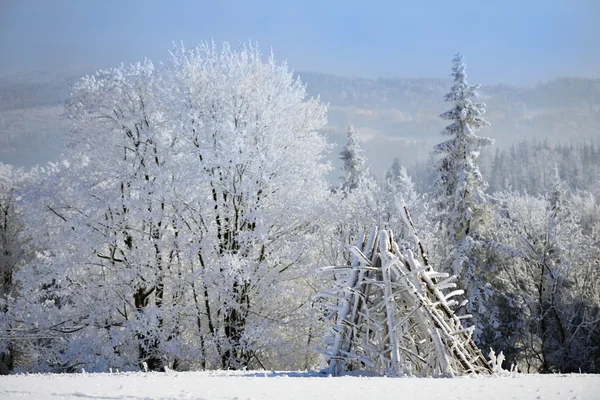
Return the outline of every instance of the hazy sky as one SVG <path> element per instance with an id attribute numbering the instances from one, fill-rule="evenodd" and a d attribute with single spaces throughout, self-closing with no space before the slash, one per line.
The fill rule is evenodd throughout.
<path id="1" fill-rule="evenodd" d="M 273 47 L 277 59 L 287 59 L 292 69 L 328 72 L 345 76 L 444 77 L 448 75 L 452 56 L 458 51 L 465 53 L 472 82 L 528 84 L 561 76 L 600 77 L 600 0 L 521 0 L 359 1 L 295 0 L 254 1 L 62 0 L 0 0 L 0 71 L 18 71 L 52 69 L 84 65 L 102 67 L 149 58 L 155 61 L 165 60 L 173 42 L 182 41 L 189 47 L 203 40 L 256 41 L 265 52 Z"/>

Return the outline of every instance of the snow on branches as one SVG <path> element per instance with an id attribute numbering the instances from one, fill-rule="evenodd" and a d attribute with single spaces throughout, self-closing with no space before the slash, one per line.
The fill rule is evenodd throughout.
<path id="1" fill-rule="evenodd" d="M 454 276 L 436 271 L 430 266 L 421 264 L 410 250 L 403 254 L 394 240 L 392 231 L 374 228 L 366 235 L 362 235 L 352 250 L 354 257 L 350 266 L 326 267 L 323 271 L 333 276 L 335 284 L 333 288 L 320 293 L 315 297 L 327 300 L 327 313 L 323 318 L 329 322 L 329 333 L 325 340 L 326 348 L 321 350 L 329 363 L 328 373 L 337 376 L 349 371 L 365 370 L 388 376 L 400 376 L 409 375 L 450 377 L 463 374 L 478 373 L 490 374 L 490 367 L 471 338 L 473 327 L 464 325 L 465 316 L 456 316 L 456 311 L 467 303 L 456 300 L 464 291 L 455 289 Z"/>
<path id="2" fill-rule="evenodd" d="M 324 177 L 330 167 L 323 157 L 329 146 L 319 130 L 326 122 L 326 106 L 317 99 L 307 98 L 305 88 L 284 63 L 277 63 L 272 55 L 265 57 L 251 44 L 234 50 L 226 42 L 220 49 L 208 42 L 191 49 L 177 47 L 166 66 L 158 71 L 150 61 L 101 71 L 76 83 L 66 115 L 73 122 L 67 159 L 30 191 L 28 232 L 41 249 L 36 260 L 19 272 L 22 295 L 15 312 L 26 317 L 22 324 L 50 328 L 61 324 L 60 338 L 36 347 L 35 352 L 48 363 L 36 365 L 37 370 L 69 370 L 79 366 L 98 371 L 114 368 L 136 369 L 145 363 L 151 371 L 166 367 L 241 368 L 272 358 L 278 361 L 293 348 L 307 351 L 286 330 L 311 328 L 300 323 L 309 318 L 308 291 L 293 278 L 308 274 L 306 238 L 318 230 L 319 205 L 330 194 Z"/>
<path id="3" fill-rule="evenodd" d="M 457 54 L 453 61 L 453 72 L 454 84 L 449 92 L 445 97 L 445 101 L 454 103 L 454 107 L 450 110 L 441 114 L 440 117 L 453 122 L 442 131 L 442 135 L 449 135 L 450 139 L 435 146 L 432 153 L 443 156 L 436 162 L 435 168 L 438 174 L 437 179 L 434 184 L 439 209 L 444 213 L 444 221 L 448 226 L 450 232 L 457 242 L 469 235 L 474 228 L 472 222 L 479 206 L 485 202 L 484 191 L 487 185 L 482 176 L 476 163 L 481 148 L 495 143 L 492 139 L 478 136 L 474 132 L 489 124 L 483 117 L 485 110 L 485 103 L 475 103 L 472 99 L 477 97 L 478 85 L 469 85 L 466 79 L 466 65 L 461 54 Z"/>

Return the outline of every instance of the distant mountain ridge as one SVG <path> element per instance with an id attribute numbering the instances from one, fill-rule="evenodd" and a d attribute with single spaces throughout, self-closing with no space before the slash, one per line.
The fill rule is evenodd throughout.
<path id="1" fill-rule="evenodd" d="M 343 142 L 347 124 L 354 124 L 374 171 L 381 174 L 397 155 L 405 165 L 424 158 L 433 144 L 442 140 L 439 133 L 446 123 L 437 116 L 450 107 L 442 100 L 452 83 L 449 79 L 347 78 L 317 72 L 296 72 L 304 83 L 310 96 L 320 96 L 321 100 L 329 104 L 329 121 L 325 131 L 339 147 Z M 488 105 L 486 117 L 493 125 L 481 131 L 481 135 L 494 137 L 500 146 L 507 146 L 524 138 L 547 138 L 552 141 L 584 140 L 590 138 L 600 138 L 600 79 L 578 78 L 559 78 L 529 87 L 519 87 L 502 84 L 481 87 L 480 98 Z M 27 166 L 56 159 L 63 146 L 64 134 L 68 128 L 68 123 L 60 118 L 63 104 L 67 101 L 72 86 L 80 76 L 94 71 L 89 67 L 78 67 L 67 70 L 47 73 L 40 72 L 26 75 L 0 76 L 0 161 Z M 334 149 L 332 160 L 338 154 Z"/>

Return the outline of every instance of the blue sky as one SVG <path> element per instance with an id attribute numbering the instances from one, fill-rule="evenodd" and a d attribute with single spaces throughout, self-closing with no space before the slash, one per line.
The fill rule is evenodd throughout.
<path id="1" fill-rule="evenodd" d="M 378 77 L 444 77 L 448 75 L 453 54 L 460 51 L 466 55 L 471 82 L 530 84 L 560 76 L 600 77 L 600 1 L 596 0 L 415 1 L 264 1 L 52 0 L 0 0 L 0 71 L 19 71 L 53 69 L 84 65 L 98 68 L 150 58 L 155 61 L 165 60 L 173 42 L 182 41 L 189 47 L 203 40 L 257 42 L 266 53 L 272 47 L 277 59 L 287 59 L 292 69 L 327 72 L 345 76 Z"/>

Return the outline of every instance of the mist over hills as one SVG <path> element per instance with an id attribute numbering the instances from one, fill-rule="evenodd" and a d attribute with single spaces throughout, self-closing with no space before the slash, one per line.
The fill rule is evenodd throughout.
<path id="1" fill-rule="evenodd" d="M 320 94 L 322 100 L 330 104 L 328 132 L 336 143 L 343 143 L 347 123 L 353 123 L 363 142 L 363 146 L 373 170 L 379 172 L 388 168 L 393 157 L 399 157 L 404 165 L 409 165 L 418 159 L 425 160 L 432 146 L 445 139 L 439 133 L 447 123 L 438 116 L 450 106 L 442 101 L 452 82 L 448 79 L 349 79 L 314 73 L 301 73 L 311 95 Z M 479 98 L 487 104 L 486 118 L 492 126 L 482 129 L 479 134 L 496 139 L 496 146 L 506 147 L 524 139 L 547 140 L 553 142 L 584 141 L 600 137 L 600 79 L 570 78 L 560 78 L 530 87 L 518 87 L 507 85 L 482 86 Z"/>
<path id="2" fill-rule="evenodd" d="M 443 140 L 439 133 L 447 123 L 437 116 L 450 107 L 442 101 L 451 84 L 450 79 L 347 78 L 315 72 L 298 72 L 310 96 L 318 96 L 329 105 L 328 122 L 325 131 L 336 146 L 330 156 L 338 168 L 337 155 L 345 140 L 347 124 L 354 124 L 372 171 L 380 177 L 390 165 L 394 157 L 399 157 L 403 164 L 409 165 L 418 160 L 425 161 L 433 145 Z M 487 104 L 486 119 L 493 125 L 480 131 L 480 135 L 494 138 L 498 147 L 506 147 L 524 139 L 548 140 L 552 142 L 578 142 L 588 140 L 600 140 L 600 79 L 576 78 L 559 78 L 529 87 L 520 87 L 505 85 L 482 86 L 479 98 Z M 68 99 L 71 86 L 81 76 L 94 71 L 92 67 L 77 67 L 60 71 L 0 76 L 0 161 L 26 167 L 57 159 L 63 149 L 65 135 L 69 122 L 61 118 L 64 104 Z M 339 176 L 337 171 L 331 175 Z"/>

